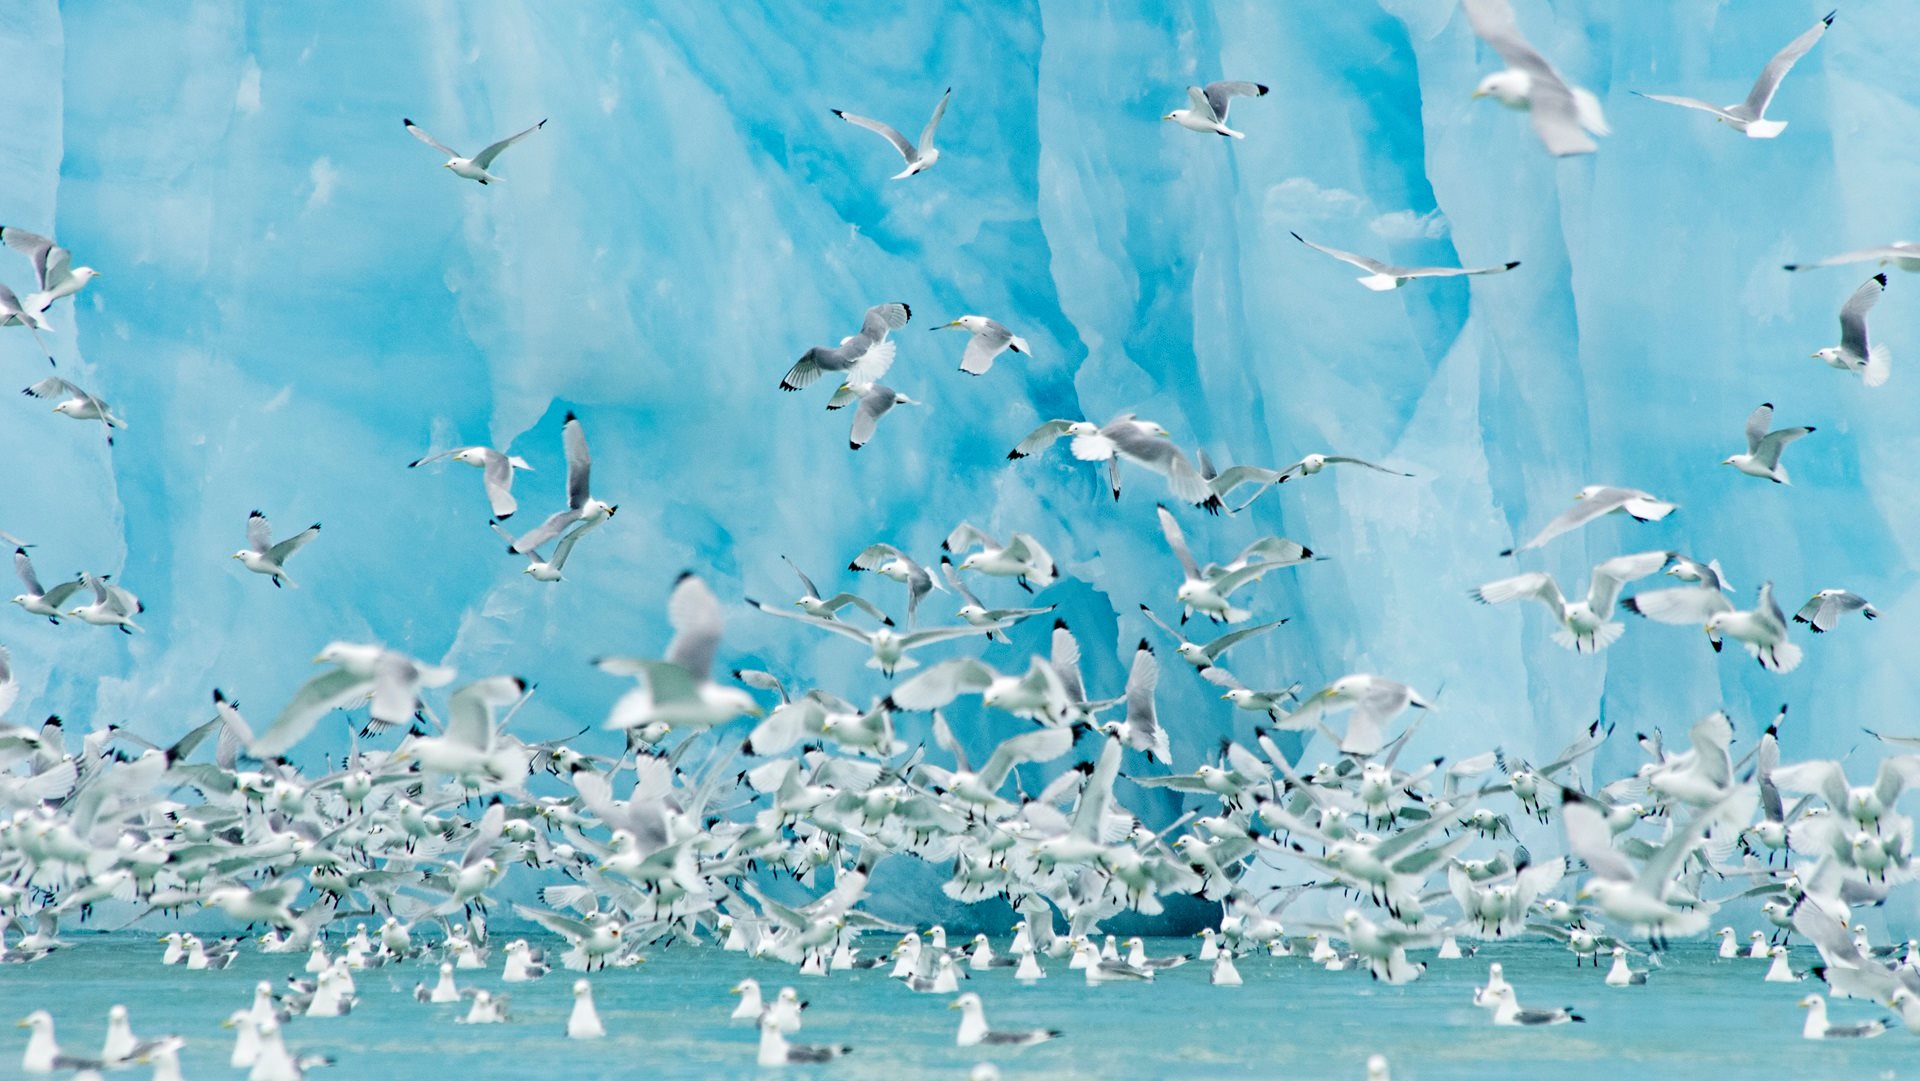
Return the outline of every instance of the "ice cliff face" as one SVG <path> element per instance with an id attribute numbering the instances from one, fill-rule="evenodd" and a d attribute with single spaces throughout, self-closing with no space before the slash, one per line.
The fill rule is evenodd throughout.
<path id="1" fill-rule="evenodd" d="M 380 640 L 475 675 L 513 671 L 540 685 L 520 733 L 554 737 L 597 723 L 621 683 L 587 666 L 601 652 L 654 653 L 667 637 L 660 604 L 677 570 L 703 568 L 723 596 L 785 601 L 794 587 L 778 557 L 898 608 L 897 587 L 838 569 L 869 540 L 888 539 L 931 561 L 955 521 L 1038 534 L 1078 583 L 1049 593 L 1084 638 L 1090 681 L 1116 691 L 1147 600 L 1169 613 L 1177 571 L 1152 522 L 1161 484 L 1135 472 L 1116 506 L 1095 471 L 1061 452 L 1011 464 L 1004 452 L 1040 419 L 1139 411 L 1221 461 L 1279 465 L 1321 449 L 1396 463 L 1416 480 L 1333 471 L 1284 488 L 1234 520 L 1182 515 L 1202 559 L 1279 531 L 1332 558 L 1263 582 L 1256 607 L 1293 622 L 1234 658 L 1248 683 L 1378 670 L 1439 696 L 1419 748 L 1550 750 L 1596 716 L 1673 733 L 1723 703 L 1747 739 L 1782 700 L 1795 703 L 1788 754 L 1852 746 L 1861 721 L 1900 729 L 1911 697 L 1913 551 L 1920 542 L 1912 372 L 1874 393 L 1806 358 L 1836 338 L 1835 311 L 1870 268 L 1787 275 L 1779 263 L 1914 235 L 1916 97 L 1895 42 L 1920 38 L 1920 8 L 1850 7 L 1779 95 L 1784 137 L 1761 143 L 1628 94 L 1634 89 L 1737 100 L 1771 51 L 1823 13 L 1802 3 L 1517 3 L 1527 34 L 1605 102 L 1617 133 L 1591 158 L 1553 162 L 1517 115 L 1467 96 L 1494 61 L 1449 0 L 1368 3 L 918 4 L 875 18 L 869 5 L 752 5 L 20 5 L 0 29 L 10 120 L 0 131 L 0 221 L 52 233 L 105 275 L 54 318 L 60 370 L 119 406 L 132 426 L 110 452 L 96 432 L 16 397 L 0 430 L 0 527 L 35 540 L 43 575 L 113 570 L 149 604 L 140 637 L 10 617 L 2 633 L 27 691 L 16 720 L 49 711 L 162 736 L 202 720 L 214 685 L 270 717 L 329 639 Z M 1475 607 L 1465 591 L 1513 566 L 1493 554 L 1554 515 L 1590 481 L 1641 486 L 1683 505 L 1666 523 L 1606 522 L 1527 559 L 1578 590 L 1595 560 L 1660 546 L 1721 559 L 1743 598 L 1770 577 L 1788 602 L 1835 585 L 1871 596 L 1889 618 L 1814 642 L 1800 671 L 1776 678 L 1687 629 L 1640 624 L 1598 659 L 1559 650 L 1537 612 Z M 531 520 L 561 503 L 560 415 L 581 414 L 616 521 L 582 543 L 565 585 L 535 584 L 488 530 L 475 475 L 404 468 L 428 448 L 491 440 L 532 460 L 517 489 Z M 894 298 L 915 306 L 890 383 L 929 404 L 896 411 L 858 455 L 818 394 L 779 395 L 775 381 L 802 349 L 852 332 L 867 304 Z M 865 696 L 883 688 L 854 647 L 739 609 L 724 658 Z M 1515 274 L 1372 294 L 1288 232 L 1410 263 L 1523 261 Z M 1761 400 L 1821 431 L 1798 447 L 1791 489 L 1718 467 Z M 900 184 L 886 147 L 827 112 L 853 108 L 915 132 L 945 86 L 955 87 L 937 169 Z M 1190 765 L 1235 723 L 1214 690 L 1171 662 L 1161 689 L 1178 761 Z M 1192 82 L 1258 78 L 1273 93 L 1235 108 L 1245 142 L 1203 137 L 1158 121 Z M 226 560 L 256 506 L 285 530 L 326 523 L 281 593 Z M 404 114 L 464 151 L 546 116 L 547 129 L 502 159 L 498 187 L 458 182 L 399 127 Z M 979 380 L 955 372 L 962 338 L 922 330 L 968 311 L 1000 318 L 1034 346 Z M 1896 275 L 1874 328 L 1898 353 L 1920 351 L 1913 279 Z M 46 370 L 23 331 L 4 329 L 0 360 L 22 387 Z M 6 254 L 0 277 L 25 293 L 26 263 Z M 986 581 L 990 602 L 1020 599 L 1007 582 Z"/>

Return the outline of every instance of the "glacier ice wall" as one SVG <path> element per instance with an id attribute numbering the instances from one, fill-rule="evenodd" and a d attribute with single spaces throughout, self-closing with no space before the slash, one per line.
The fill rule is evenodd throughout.
<path id="1" fill-rule="evenodd" d="M 1823 12 L 1800 1 L 1516 4 L 1528 35 L 1605 101 L 1617 132 L 1594 157 L 1553 162 L 1517 116 L 1467 95 L 1493 61 L 1449 0 L 1268 3 L 915 3 L 878 15 L 867 5 L 261 5 L 201 0 L 171 6 L 22 2 L 0 29 L 0 74 L 15 108 L 0 137 L 0 221 L 52 232 L 105 275 L 55 318 L 60 369 L 120 406 L 132 425 L 116 446 L 16 395 L 0 428 L 0 527 L 35 540 L 43 575 L 113 570 L 149 604 L 140 637 L 10 617 L 2 633 L 28 692 L 19 708 L 166 735 L 203 719 L 213 685 L 270 717 L 328 639 L 377 639 L 475 674 L 511 670 L 540 684 L 521 734 L 559 736 L 596 723 L 621 684 L 586 665 L 595 654 L 659 650 L 662 598 L 679 568 L 704 568 L 722 595 L 787 599 L 784 553 L 821 578 L 898 604 L 893 585 L 837 570 L 864 543 L 886 538 L 929 559 L 954 521 L 1035 532 L 1079 580 L 1053 594 L 1086 642 L 1090 680 L 1117 688 L 1145 599 L 1170 612 L 1174 567 L 1152 523 L 1157 483 L 1136 473 L 1116 506 L 1095 472 L 1060 453 L 1008 464 L 1003 452 L 1040 419 L 1138 410 L 1223 460 L 1274 465 L 1323 449 L 1400 463 L 1416 480 L 1329 471 L 1219 523 L 1182 515 L 1203 557 L 1282 531 L 1332 558 L 1263 582 L 1258 605 L 1293 622 L 1235 658 L 1249 682 L 1381 671 L 1440 695 L 1421 750 L 1552 749 L 1595 716 L 1672 733 L 1723 703 L 1743 732 L 1791 700 L 1788 754 L 1847 749 L 1863 723 L 1905 723 L 1920 496 L 1911 371 L 1875 394 L 1809 360 L 1865 267 L 1788 276 L 1779 263 L 1915 234 L 1916 96 L 1895 42 L 1920 38 L 1920 8 L 1851 7 L 1787 82 L 1774 111 L 1792 125 L 1777 142 L 1753 142 L 1629 90 L 1739 98 L 1767 55 Z M 1641 486 L 1683 504 L 1664 524 L 1602 523 L 1527 560 L 1574 582 L 1600 557 L 1660 545 L 1722 560 L 1744 596 L 1771 577 L 1788 601 L 1839 584 L 1873 597 L 1889 618 L 1814 642 L 1800 671 L 1778 678 L 1680 628 L 1639 625 L 1601 658 L 1553 646 L 1536 611 L 1479 609 L 1464 592 L 1512 565 L 1493 556 L 1595 481 Z M 475 475 L 404 468 L 429 447 L 490 439 L 532 459 L 517 488 L 529 519 L 560 501 L 559 417 L 581 414 L 596 456 L 596 490 L 624 507 L 553 589 L 525 579 L 486 527 Z M 801 349 L 851 331 L 864 306 L 887 298 L 915 305 L 891 382 L 929 404 L 895 411 L 865 452 L 846 451 L 844 418 L 773 385 Z M 855 648 L 739 609 L 724 659 L 878 694 Z M 1409 262 L 1523 260 L 1516 274 L 1371 294 L 1288 232 Z M 1795 486 L 1779 489 L 1718 466 L 1760 400 L 1821 431 L 1795 449 Z M 915 129 L 947 84 L 956 88 L 937 169 L 901 184 L 880 141 L 829 116 L 848 107 Z M 326 523 L 294 569 L 303 589 L 276 592 L 226 559 L 256 506 L 284 529 Z M 1157 122 L 1189 82 L 1258 78 L 1274 92 L 1234 108 L 1245 142 L 1206 138 Z M 404 114 L 461 148 L 550 117 L 485 189 L 450 178 L 396 123 Z M 1178 760 L 1189 764 L 1241 720 L 1177 663 L 1162 684 Z M 999 317 L 1034 345 L 978 381 L 954 372 L 961 338 L 922 331 L 964 311 Z M 1874 325 L 1899 356 L 1920 353 L 1914 280 L 1897 275 Z M 24 333 L 0 330 L 0 362 L 24 386 L 46 368 Z M 0 279 L 22 287 L 27 267 L 7 255 Z"/>

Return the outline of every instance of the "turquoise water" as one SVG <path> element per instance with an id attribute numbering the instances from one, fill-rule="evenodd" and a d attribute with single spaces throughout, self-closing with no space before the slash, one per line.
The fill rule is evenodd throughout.
<path id="1" fill-rule="evenodd" d="M 1214 988 L 1198 962 L 1163 974 L 1153 985 L 1087 985 L 1061 961 L 1048 963 L 1049 978 L 1028 988 L 1004 969 L 975 974 L 962 987 L 982 994 L 990 1023 L 1001 1028 L 1055 1027 L 1066 1037 L 1031 1049 L 993 1053 L 953 1046 L 958 1017 L 943 996 L 913 994 L 878 970 L 802 979 L 789 967 L 708 948 L 657 950 L 642 967 L 592 976 L 608 1039 L 580 1044 L 563 1037 L 573 974 L 558 971 L 535 983 L 501 986 L 497 970 L 460 973 L 462 983 L 511 993 L 513 1022 L 495 1026 L 455 1025 L 466 1006 L 417 1004 L 411 988 L 435 973 L 430 963 L 388 967 L 357 975 L 361 1006 L 347 1019 L 296 1019 L 286 1027 L 291 1048 L 335 1054 L 340 1062 L 320 1080 L 443 1078 L 720 1078 L 756 1076 L 757 1030 L 728 1020 L 733 982 L 752 975 L 772 992 L 790 983 L 811 1003 L 799 1041 L 852 1044 L 855 1053 L 826 1067 L 787 1068 L 791 1075 L 874 1079 L 961 1078 L 976 1061 L 994 1061 L 1008 1078 L 1362 1078 L 1369 1053 L 1388 1055 L 1395 1079 L 1792 1077 L 1810 1079 L 1872 1079 L 1920 1075 L 1920 1046 L 1901 1029 L 1869 1042 L 1802 1041 L 1797 998 L 1818 984 L 1766 984 L 1764 961 L 1719 961 L 1706 946 L 1680 947 L 1644 988 L 1609 989 L 1593 968 L 1575 968 L 1560 948 L 1515 943 L 1457 962 L 1434 962 L 1424 978 L 1398 989 L 1375 984 L 1363 971 L 1328 973 L 1300 958 L 1245 957 L 1238 963 L 1244 987 Z M 75 936 L 76 946 L 32 965 L 0 967 L 0 1003 L 22 1015 L 36 1006 L 52 1009 L 63 1048 L 80 1055 L 98 1049 L 110 1004 L 127 1003 L 138 1035 L 180 1034 L 190 1042 L 182 1062 L 187 1078 L 238 1076 L 227 1064 L 231 1034 L 218 1021 L 249 1002 L 255 980 L 279 982 L 304 966 L 305 956 L 246 954 L 224 973 L 160 966 L 160 949 L 146 936 Z M 1524 1005 L 1577 1007 L 1588 1022 L 1540 1030 L 1496 1029 L 1470 1000 L 1490 958 L 1502 961 Z M 17 1077 L 25 1033 L 10 1030 L 0 1077 Z M 1866 1004 L 1841 1002 L 1832 1011 L 1840 1022 L 1884 1014 Z M 1189 940 L 1150 942 L 1155 956 L 1193 947 Z"/>

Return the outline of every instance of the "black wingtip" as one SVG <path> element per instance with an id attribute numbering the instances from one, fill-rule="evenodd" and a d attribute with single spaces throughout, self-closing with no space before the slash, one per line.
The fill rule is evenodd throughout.
<path id="1" fill-rule="evenodd" d="M 1515 549 L 1511 548 L 1501 550 L 1498 554 L 1501 557 L 1512 557 L 1515 553 Z"/>
<path id="2" fill-rule="evenodd" d="M 1837 14 L 1837 9 L 1831 11 L 1821 20 L 1824 26 L 1831 26 Z"/>
<path id="3" fill-rule="evenodd" d="M 1270 88 L 1264 84 L 1256 84 L 1257 92 L 1257 96 L 1264 96 L 1269 93 Z"/>
<path id="4" fill-rule="evenodd" d="M 1142 637 L 1138 642 L 1136 649 L 1139 651 L 1145 651 L 1149 653 L 1154 653 L 1153 648 L 1146 638 Z"/>
<path id="5" fill-rule="evenodd" d="M 566 413 L 563 419 L 563 424 L 576 422 L 578 418 L 574 411 L 570 409 Z"/>
<path id="6" fill-rule="evenodd" d="M 845 115 L 843 111 L 838 109 L 831 109 L 831 113 L 837 117 L 844 119 Z"/>
<path id="7" fill-rule="evenodd" d="M 863 444 L 849 440 L 849 449 L 857 451 L 863 446 Z"/>
<path id="8" fill-rule="evenodd" d="M 535 126 L 536 130 L 537 129 L 543 128 L 546 123 L 548 122 L 548 118 L 542 118 Z"/>
<path id="9" fill-rule="evenodd" d="M 1814 426 L 1807 426 L 1806 431 L 1809 435 L 1815 432 L 1819 429 Z"/>
<path id="10" fill-rule="evenodd" d="M 1067 630 L 1067 624 L 1065 620 L 1061 618 L 1056 618 L 1053 622 L 1053 630 Z"/>
<path id="11" fill-rule="evenodd" d="M 1783 269 L 1787 271 L 1796 271 L 1801 268 L 1799 264 L 1783 264 Z"/>
<path id="12" fill-rule="evenodd" d="M 1884 289 L 1888 283 L 1888 276 L 1884 271 L 1875 275 L 1873 279 L 1879 283 Z"/>
<path id="13" fill-rule="evenodd" d="M 1769 401 L 1761 403 L 1761 408 L 1773 409 L 1774 407 L 1773 403 Z"/>
<path id="14" fill-rule="evenodd" d="M 1514 269 L 1520 266 L 1521 262 L 1517 260 L 1510 261 L 1505 264 L 1505 268 L 1508 270 Z"/>
<path id="15" fill-rule="evenodd" d="M 403 126 L 408 127 L 413 127 L 413 122 L 408 118 L 403 117 Z"/>
<path id="16" fill-rule="evenodd" d="M 695 572 L 689 569 L 680 572 L 675 579 L 675 587 L 689 579 L 695 577 Z"/>
<path id="17" fill-rule="evenodd" d="M 1296 232 L 1290 230 L 1288 233 L 1303 244 L 1307 242 Z"/>

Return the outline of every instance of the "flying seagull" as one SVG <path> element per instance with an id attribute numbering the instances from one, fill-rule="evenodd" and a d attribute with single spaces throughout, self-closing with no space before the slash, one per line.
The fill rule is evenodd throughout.
<path id="1" fill-rule="evenodd" d="M 48 238 L 16 227 L 0 226 L 0 241 L 29 258 L 34 268 L 38 290 L 25 298 L 24 308 L 36 316 L 42 315 L 57 299 L 74 295 L 100 273 L 94 267 L 73 267 L 71 253 Z"/>
<path id="2" fill-rule="evenodd" d="M 1766 120 L 1764 114 L 1780 84 L 1797 61 L 1813 48 L 1833 21 L 1837 12 L 1830 12 L 1808 30 L 1797 37 L 1770 59 L 1744 101 L 1722 107 L 1689 97 L 1635 93 L 1650 100 L 1706 112 L 1751 138 L 1768 139 L 1778 136 L 1788 124 L 1783 121 Z"/>
<path id="3" fill-rule="evenodd" d="M 1203 87 L 1187 87 L 1191 108 L 1174 110 L 1162 116 L 1162 120 L 1172 121 L 1191 131 L 1215 134 L 1243 140 L 1245 135 L 1226 126 L 1231 99 L 1235 97 L 1257 97 L 1267 95 L 1270 87 L 1248 81 L 1217 81 Z"/>
<path id="4" fill-rule="evenodd" d="M 448 159 L 443 166 L 462 178 L 473 180 L 483 185 L 503 179 L 488 172 L 489 167 L 504 150 L 542 128 L 547 121 L 543 119 L 531 127 L 492 144 L 470 158 L 463 156 L 440 142 L 409 119 L 402 118 L 407 131 L 422 142 L 447 155 Z"/>
<path id="5" fill-rule="evenodd" d="M 935 331 L 957 327 L 967 330 L 971 335 L 963 355 L 960 370 L 971 375 L 983 375 L 991 369 L 996 358 L 1008 349 L 1021 354 L 1031 355 L 1027 342 L 996 321 L 980 315 L 963 315 L 946 324 L 931 329 Z"/>
<path id="6" fill-rule="evenodd" d="M 1887 276 L 1883 271 L 1866 281 L 1851 295 L 1840 312 L 1841 342 L 1839 346 L 1822 348 L 1811 355 L 1836 369 L 1860 374 L 1865 387 L 1883 386 L 1890 374 L 1891 350 L 1883 344 L 1869 344 L 1867 313 L 1880 300 L 1887 284 Z"/>
<path id="7" fill-rule="evenodd" d="M 1598 100 L 1591 92 L 1568 82 L 1520 33 L 1508 0 L 1461 0 L 1474 33 L 1496 51 L 1510 67 L 1485 77 L 1472 94 L 1474 98 L 1491 97 L 1504 106 L 1530 112 L 1533 129 L 1552 155 L 1563 156 L 1592 153 L 1598 148 L 1592 137 L 1611 134 Z"/>
<path id="8" fill-rule="evenodd" d="M 1731 465 L 1744 474 L 1768 479 L 1779 484 L 1790 484 L 1786 470 L 1779 462 L 1785 446 L 1817 430 L 1808 426 L 1768 431 L 1774 410 L 1772 403 L 1763 403 L 1750 414 L 1745 426 L 1747 452 L 1726 457 L 1721 464 Z"/>
<path id="9" fill-rule="evenodd" d="M 904 158 L 907 167 L 889 179 L 898 180 L 915 175 L 933 166 L 940 157 L 940 150 L 933 145 L 936 131 L 945 113 L 952 91 L 948 87 L 921 133 L 918 147 L 891 126 L 879 121 L 833 109 L 833 114 L 847 122 L 874 132 L 886 139 Z"/>
<path id="10" fill-rule="evenodd" d="M 482 469 L 482 478 L 494 519 L 501 520 L 511 517 L 517 510 L 517 503 L 511 493 L 515 470 L 532 471 L 532 467 L 521 457 L 507 454 L 486 446 L 467 446 L 429 455 L 409 463 L 409 469 L 446 460 L 452 460 Z"/>
<path id="11" fill-rule="evenodd" d="M 1369 257 L 1323 246 L 1308 240 L 1296 233 L 1291 233 L 1294 238 L 1313 249 L 1369 272 L 1356 280 L 1371 291 L 1389 291 L 1398 288 L 1415 279 L 1462 276 L 1501 274 L 1520 266 L 1517 260 L 1494 266 L 1474 268 L 1428 267 L 1404 267 L 1387 264 Z"/>
<path id="12" fill-rule="evenodd" d="M 269 520 L 258 510 L 253 510 L 247 519 L 247 547 L 233 553 L 232 558 L 241 561 L 248 571 L 270 576 L 275 587 L 294 584 L 285 572 L 285 561 L 320 534 L 321 524 L 317 523 L 277 543 L 273 542 Z"/>
<path id="13" fill-rule="evenodd" d="M 884 375 L 893 362 L 896 346 L 887 340 L 888 332 L 905 327 L 911 318 L 911 308 L 905 303 L 889 302 L 871 306 L 865 313 L 860 331 L 845 338 L 835 347 L 818 346 L 810 348 L 789 370 L 779 384 L 783 391 L 795 391 L 810 385 L 824 372 L 846 373 L 847 383 L 871 383 Z"/>
<path id="14" fill-rule="evenodd" d="M 1610 512 L 1623 512 L 1641 522 L 1660 521 L 1677 509 L 1677 505 L 1663 501 L 1644 491 L 1599 485 L 1589 485 L 1575 494 L 1576 505 L 1552 520 L 1527 542 L 1501 552 L 1501 556 L 1512 556 L 1519 552 L 1538 548 L 1554 538 L 1584 526 Z"/>

